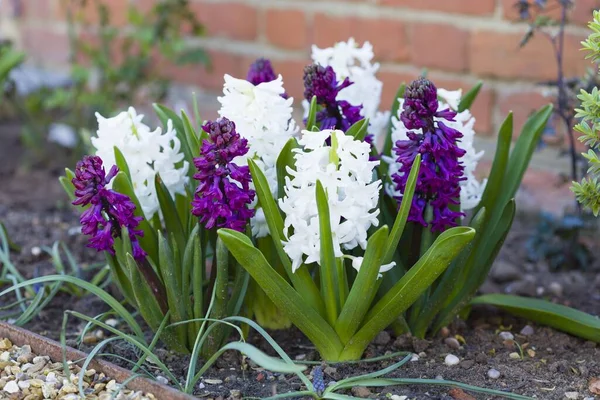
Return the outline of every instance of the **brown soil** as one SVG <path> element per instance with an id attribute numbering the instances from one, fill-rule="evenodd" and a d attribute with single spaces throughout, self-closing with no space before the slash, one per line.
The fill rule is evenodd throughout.
<path id="1" fill-rule="evenodd" d="M 548 328 L 533 325 L 534 335 L 524 336 L 518 334 L 528 322 L 490 309 L 476 308 L 467 322 L 451 327 L 450 335 L 461 335 L 465 343 L 458 349 L 450 349 L 441 336 L 425 342 L 402 336 L 398 338 L 381 335 L 376 345 L 369 346 L 366 357 L 401 351 L 420 352 L 419 360 L 411 362 L 389 375 L 393 377 L 430 378 L 440 377 L 473 385 L 531 396 L 541 399 L 565 399 L 565 392 L 577 392 L 580 399 L 595 397 L 588 389 L 590 379 L 600 377 L 600 346 L 570 336 Z M 57 179 L 63 168 L 65 161 L 54 160 L 50 166 L 30 168 L 26 171 L 18 167 L 24 153 L 19 144 L 16 126 L 0 127 L 0 221 L 4 222 L 12 239 L 22 247 L 20 252 L 12 254 L 12 260 L 27 278 L 52 272 L 50 260 L 47 255 L 32 256 L 31 248 L 38 246 L 50 246 L 56 240 L 64 241 L 81 264 L 83 277 L 91 265 L 102 260 L 101 256 L 84 247 L 85 239 L 74 233 L 78 225 L 78 214 L 68 204 Z M 530 283 L 528 289 L 522 283 L 518 290 L 529 290 L 560 303 L 569 305 L 597 315 L 600 311 L 600 282 L 594 272 L 573 272 L 551 273 L 540 263 L 533 264 L 526 261 L 523 239 L 531 226 L 520 221 L 513 230 L 499 258 L 518 267 L 522 275 L 501 283 L 491 280 L 486 283 L 484 291 L 511 291 L 523 281 Z M 228 398 L 236 389 L 244 396 L 262 398 L 273 394 L 301 390 L 298 377 L 274 375 L 246 364 L 238 354 L 228 352 L 204 377 L 222 380 L 220 384 L 206 384 L 195 392 L 202 398 Z M 64 309 L 73 309 L 93 315 L 107 310 L 102 302 L 89 296 L 76 300 L 62 293 L 25 328 L 55 339 L 59 337 Z M 461 398 L 449 389 L 430 386 L 400 386 L 386 389 L 372 389 L 370 398 L 384 398 L 389 394 L 419 399 L 444 399 Z M 283 332 L 273 332 L 275 339 L 292 356 L 314 361 L 318 355 L 299 331 L 290 330 Z M 389 361 L 337 366 L 327 370 L 326 381 L 334 381 L 383 368 L 399 360 L 399 356 Z M 166 361 L 175 375 L 183 378 L 187 372 L 188 357 L 175 354 L 160 348 L 157 353 Z M 497 332 L 510 330 L 523 350 L 524 359 L 511 359 L 508 354 L 520 351 L 516 346 L 503 342 Z M 134 360 L 138 357 L 133 348 L 119 343 L 106 351 Z M 68 335 L 71 345 L 84 324 L 74 320 L 68 325 Z M 443 361 L 448 352 L 458 356 L 462 361 L 456 366 L 446 366 Z M 249 341 L 274 354 L 260 337 L 252 336 Z M 487 377 L 490 368 L 501 372 L 498 380 Z M 550 290 L 553 283 L 558 283 L 563 293 Z M 483 399 L 490 396 L 473 394 L 474 398 Z M 11 299 L 7 296 L 0 303 L 7 304 Z M 151 364 L 146 367 L 158 373 Z M 122 361 L 112 360 L 126 366 Z"/>

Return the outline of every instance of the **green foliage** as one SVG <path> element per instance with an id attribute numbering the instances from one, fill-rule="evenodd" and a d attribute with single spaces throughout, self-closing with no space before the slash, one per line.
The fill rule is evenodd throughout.
<path id="1" fill-rule="evenodd" d="M 3 101 L 5 96 L 6 85 L 8 76 L 12 70 L 24 61 L 25 55 L 21 52 L 14 50 L 9 42 L 0 43 L 0 105 Z"/>
<path id="2" fill-rule="evenodd" d="M 155 2 L 147 12 L 143 12 L 132 3 L 126 9 L 126 28 L 117 27 L 113 21 L 115 15 L 111 13 L 105 0 L 64 0 L 69 26 L 71 75 L 72 85 L 51 90 L 43 89 L 23 99 L 14 99 L 28 124 L 24 131 L 24 141 L 32 147 L 41 150 L 49 125 L 53 123 L 64 123 L 76 131 L 83 130 L 82 135 L 87 138 L 95 126 L 95 112 L 108 116 L 124 106 L 150 100 L 161 101 L 167 93 L 169 81 L 161 67 L 171 64 L 198 64 L 209 66 L 208 54 L 200 47 L 188 43 L 183 35 L 201 36 L 204 32 L 187 0 L 162 0 Z M 80 139 L 77 155 L 84 153 L 87 140 Z M 91 21 L 85 17 L 95 13 L 99 21 Z"/>
<path id="3" fill-rule="evenodd" d="M 581 103 L 579 108 L 576 109 L 576 118 L 580 118 L 580 122 L 575 126 L 575 130 L 582 134 L 579 140 L 591 149 L 582 155 L 587 159 L 589 167 L 588 170 L 588 176 L 582 179 L 581 182 L 573 182 L 572 190 L 579 202 L 596 216 L 600 213 L 600 184 L 597 179 L 600 175 L 600 160 L 597 153 L 600 143 L 598 132 L 600 128 L 600 93 L 597 86 L 590 91 L 582 90 L 578 97 Z M 586 58 L 591 59 L 596 63 L 600 58 L 600 11 L 594 11 L 594 17 L 592 22 L 590 22 L 589 27 L 592 31 L 586 41 L 582 42 L 584 50 L 588 52 Z"/>

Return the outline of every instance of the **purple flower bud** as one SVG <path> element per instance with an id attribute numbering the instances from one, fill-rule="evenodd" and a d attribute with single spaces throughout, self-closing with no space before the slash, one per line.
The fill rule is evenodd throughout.
<path id="1" fill-rule="evenodd" d="M 364 118 L 360 114 L 362 109 L 362 105 L 355 106 L 344 100 L 337 100 L 338 95 L 341 90 L 353 84 L 347 77 L 342 83 L 338 83 L 335 72 L 331 66 L 324 67 L 318 64 L 313 64 L 305 67 L 304 72 L 304 98 L 310 102 L 315 95 L 318 106 L 321 106 L 321 110 L 317 112 L 316 121 L 321 129 L 339 129 L 345 132 L 355 123 Z"/>
<path id="2" fill-rule="evenodd" d="M 254 200 L 255 191 L 250 189 L 251 175 L 247 166 L 239 166 L 231 161 L 236 157 L 244 155 L 248 152 L 247 140 L 243 138 L 236 132 L 234 122 L 224 118 L 206 123 L 202 128 L 209 134 L 210 140 L 204 140 L 201 146 L 201 155 L 193 160 L 198 171 L 193 178 L 199 181 L 192 204 L 192 213 L 200 218 L 201 223 L 208 229 L 225 227 L 239 231 L 243 231 L 248 221 L 254 214 L 254 209 L 248 209 L 248 205 Z"/>
<path id="3" fill-rule="evenodd" d="M 136 228 L 143 218 L 134 216 L 136 207 L 129 197 L 113 190 L 107 189 L 106 185 L 114 178 L 119 169 L 114 165 L 106 176 L 101 158 L 97 156 L 85 156 L 82 160 L 77 163 L 75 173 L 72 183 L 75 187 L 76 200 L 71 203 L 74 205 L 91 206 L 81 214 L 82 233 L 91 237 L 87 246 L 102 251 L 107 251 L 114 256 L 114 237 L 120 237 L 123 226 L 128 229 L 133 251 L 134 258 L 138 260 L 143 258 L 147 255 L 140 245 L 138 238 L 143 236 L 143 231 Z"/>
<path id="4" fill-rule="evenodd" d="M 248 71 L 246 80 L 250 82 L 255 85 L 257 85 L 261 83 L 273 81 L 277 78 L 272 66 L 270 60 L 263 58 L 259 58 L 254 62 L 252 63 Z"/>
<path id="5" fill-rule="evenodd" d="M 400 171 L 392 177 L 398 191 L 404 193 L 411 168 L 417 155 L 421 153 L 421 164 L 412 205 L 408 220 L 426 226 L 431 225 L 432 231 L 442 231 L 457 224 L 457 219 L 465 214 L 453 209 L 458 209 L 460 194 L 460 182 L 466 179 L 463 175 L 464 167 L 459 160 L 466 152 L 456 145 L 463 135 L 458 131 L 444 124 L 442 120 L 453 121 L 456 113 L 449 109 L 438 111 L 437 89 L 433 83 L 424 78 L 419 78 L 406 87 L 403 109 L 400 118 L 409 131 L 407 140 L 400 140 L 396 142 L 394 150 L 398 157 L 397 162 L 401 164 Z M 427 205 L 432 208 L 432 221 L 426 221 L 425 215 Z M 397 199 L 400 203 L 402 195 Z"/>

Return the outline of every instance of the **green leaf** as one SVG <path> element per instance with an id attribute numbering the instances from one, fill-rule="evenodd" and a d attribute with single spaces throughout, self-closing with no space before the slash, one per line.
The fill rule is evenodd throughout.
<path id="1" fill-rule="evenodd" d="M 195 64 L 210 65 L 210 59 L 206 51 L 202 48 L 195 48 L 191 49 L 188 49 L 181 52 L 176 55 L 175 63 L 180 65 L 185 64 Z"/>
<path id="2" fill-rule="evenodd" d="M 336 260 L 334 252 L 333 239 L 330 222 L 330 215 L 327 195 L 320 181 L 316 180 L 316 199 L 318 211 L 320 239 L 320 267 L 321 295 L 325 302 L 326 314 L 330 325 L 334 325 L 338 317 L 339 298 L 338 281 L 341 277 L 337 277 Z"/>
<path id="3" fill-rule="evenodd" d="M 388 326 L 414 303 L 419 297 L 438 277 L 448 266 L 451 262 L 474 237 L 475 231 L 469 227 L 456 227 L 443 232 L 423 256 L 374 306 L 368 314 L 365 323 L 351 340 L 340 357 L 343 360 L 359 359 L 368 344 L 374 339 L 376 335 Z"/>
<path id="4" fill-rule="evenodd" d="M 392 134 L 393 128 L 392 120 L 397 117 L 400 106 L 400 101 L 404 96 L 406 85 L 402 84 L 398 89 L 393 100 L 391 108 L 390 119 L 388 123 L 387 129 L 386 136 L 383 149 L 381 154 L 387 155 L 391 155 L 391 150 L 393 146 L 392 138 Z"/>
<path id="5" fill-rule="evenodd" d="M 131 174 L 127 163 L 125 158 L 122 153 L 118 147 L 114 146 L 114 153 L 116 165 L 119 169 L 119 171 L 120 171 L 124 172 L 128 179 L 131 181 Z"/>
<path id="6" fill-rule="evenodd" d="M 355 123 L 346 131 L 346 136 L 350 136 L 359 141 L 363 141 L 368 132 L 369 120 L 370 119 L 366 118 L 360 120 Z"/>
<path id="7" fill-rule="evenodd" d="M 253 160 L 249 159 L 248 163 L 260 205 L 263 209 L 271 237 L 276 251 L 289 279 L 290 279 L 294 287 L 307 302 L 316 310 L 321 314 L 324 315 L 325 306 L 321 297 L 318 289 L 306 267 L 300 267 L 297 271 L 293 272 L 291 262 L 283 248 L 282 242 L 284 238 L 283 234 L 284 224 L 283 220 L 272 194 L 267 180 L 264 174 Z"/>
<path id="8" fill-rule="evenodd" d="M 184 128 L 185 136 L 193 158 L 199 157 L 200 151 L 200 141 L 198 136 L 193 127 L 190 120 L 183 110 L 181 113 L 181 117 Z"/>
<path id="9" fill-rule="evenodd" d="M 168 120 L 171 120 L 177 136 L 181 144 L 181 149 L 184 155 L 185 159 L 191 167 L 193 164 L 193 153 L 188 141 L 184 125 L 180 117 L 170 109 L 160 104 L 154 103 L 153 106 L 165 129 L 167 129 L 168 124 Z M 193 179 L 194 169 L 190 167 L 188 170 L 188 175 L 190 179 Z"/>
<path id="10" fill-rule="evenodd" d="M 387 226 L 384 226 L 378 230 L 369 238 L 363 262 L 345 303 L 335 324 L 335 329 L 343 343 L 347 343 L 349 339 L 353 336 L 362 323 L 365 316 L 370 307 L 374 297 L 377 292 L 377 283 L 380 268 L 382 264 L 382 259 L 385 242 L 387 238 L 388 230 Z"/>
<path id="11" fill-rule="evenodd" d="M 421 162 L 421 156 L 419 153 L 415 158 L 415 159 L 408 178 L 404 195 L 403 194 L 401 205 L 396 217 L 390 234 L 386 243 L 386 249 L 382 264 L 388 264 L 393 260 L 395 251 L 402 236 L 406 223 L 411 206 Z"/>
<path id="12" fill-rule="evenodd" d="M 8 51 L 3 52 L 0 58 L 0 83 L 2 83 L 7 77 L 11 70 L 21 63 L 22 63 L 25 58 L 25 54 L 11 49 L 6 50 Z"/>
<path id="13" fill-rule="evenodd" d="M 555 329 L 595 342 L 600 343 L 600 319 L 591 315 L 575 309 L 543 300 L 532 298 L 511 295 L 499 294 L 489 294 L 474 298 L 471 302 L 471 305 L 491 305 L 504 309 L 517 316 L 542 324 L 547 325 Z"/>
<path id="14" fill-rule="evenodd" d="M 285 179 L 288 175 L 289 177 L 288 168 L 293 169 L 295 166 L 294 149 L 299 147 L 299 146 L 295 138 L 290 138 L 282 149 L 277 159 L 276 164 L 276 168 L 278 187 L 277 198 L 280 199 L 285 196 Z"/>
<path id="15" fill-rule="evenodd" d="M 75 200 L 75 196 L 74 194 L 75 188 L 72 183 L 72 179 L 76 176 L 75 175 L 70 169 L 66 168 L 65 169 L 65 175 L 60 177 L 59 176 L 59 181 L 71 201 Z"/>
<path id="16" fill-rule="evenodd" d="M 313 96 L 310 102 L 309 111 L 308 116 L 306 122 L 306 130 L 312 131 L 317 130 L 319 130 L 319 128 L 316 124 L 317 104 L 317 100 L 316 96 Z"/>
<path id="17" fill-rule="evenodd" d="M 289 374 L 295 373 L 299 373 L 305 370 L 308 367 L 301 365 L 291 364 L 274 357 L 268 355 L 250 344 L 239 342 L 233 342 L 226 345 L 221 349 L 221 353 L 228 350 L 236 350 L 244 354 L 258 365 L 267 370 L 273 372 Z"/>
<path id="18" fill-rule="evenodd" d="M 477 97 L 484 82 L 479 81 L 476 85 L 469 90 L 461 99 L 458 106 L 457 110 L 459 113 L 471 108 L 473 103 Z"/>
<path id="19" fill-rule="evenodd" d="M 125 262 L 127 267 L 128 275 L 132 288 L 133 294 L 136 300 L 138 310 L 148 325 L 155 331 L 160 325 L 164 317 L 162 313 L 159 305 L 153 293 L 145 279 L 140 273 L 138 269 L 137 262 L 133 259 L 132 255 L 129 253 L 125 255 Z"/>
<path id="20" fill-rule="evenodd" d="M 288 315 L 290 319 L 309 339 L 317 348 L 324 360 L 336 360 L 342 349 L 342 344 L 332 327 L 288 284 L 284 278 L 280 276 L 266 260 L 260 251 L 252 246 L 252 242 L 244 235 L 236 231 L 225 229 L 219 229 L 218 234 L 234 257 L 249 273 L 279 309 Z"/>
<path id="21" fill-rule="evenodd" d="M 157 173 L 154 180 L 155 188 L 160 207 L 165 225 L 166 231 L 174 235 L 178 246 L 181 250 L 185 247 L 186 241 L 185 233 L 183 225 L 180 220 L 178 212 L 175 203 L 163 182 L 158 173 Z M 175 262 L 179 264 L 180 260 L 175 260 Z"/>

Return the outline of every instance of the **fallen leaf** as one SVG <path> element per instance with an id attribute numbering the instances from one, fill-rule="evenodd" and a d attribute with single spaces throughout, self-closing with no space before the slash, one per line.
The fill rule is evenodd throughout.
<path id="1" fill-rule="evenodd" d="M 600 378 L 592 378 L 589 383 L 589 390 L 591 393 L 600 395 Z"/>
<path id="2" fill-rule="evenodd" d="M 474 397 L 466 393 L 463 390 L 456 388 L 449 390 L 449 394 L 453 399 L 458 400 L 476 400 Z"/>

